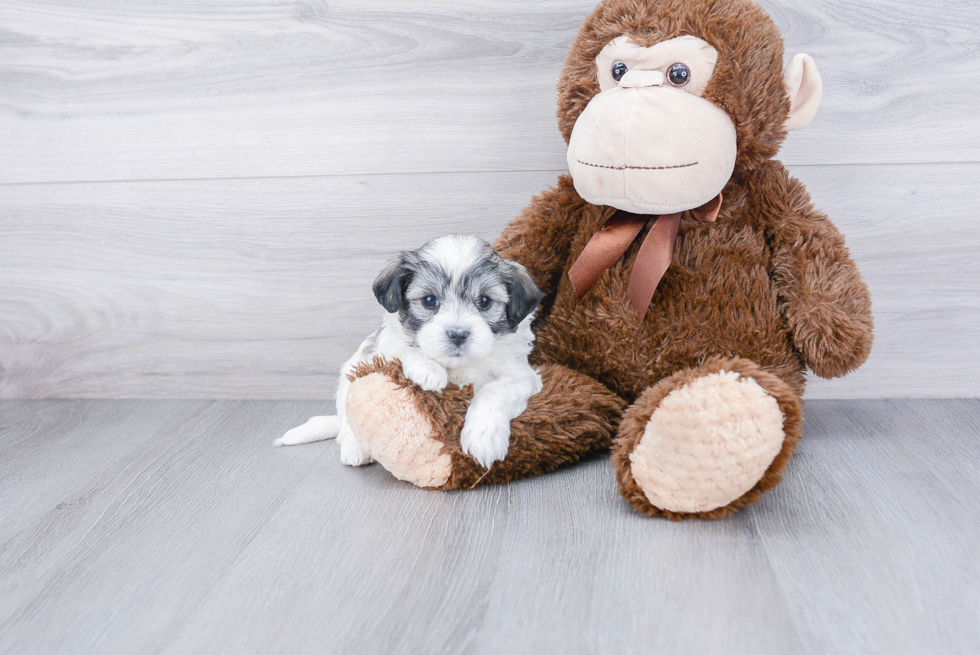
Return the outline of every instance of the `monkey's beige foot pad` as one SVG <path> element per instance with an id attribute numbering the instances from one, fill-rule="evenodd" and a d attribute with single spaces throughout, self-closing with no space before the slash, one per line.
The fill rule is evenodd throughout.
<path id="1" fill-rule="evenodd" d="M 452 458 L 436 438 L 431 419 L 417 403 L 412 388 L 401 385 L 381 372 L 373 372 L 355 380 L 349 391 L 347 401 L 347 417 L 354 435 L 368 453 L 395 477 L 420 487 L 441 487 L 448 481 L 452 468 Z"/>
<path id="2" fill-rule="evenodd" d="M 657 510 L 646 512 L 678 518 L 688 515 L 701 515 L 709 519 L 725 510 L 754 490 L 761 494 L 761 483 L 787 445 L 787 416 L 781 404 L 793 405 L 794 396 L 784 384 L 762 371 L 743 371 L 726 369 L 720 359 L 706 370 L 681 372 L 680 380 L 676 375 L 653 388 L 660 397 L 653 403 L 641 396 L 636 405 L 650 413 L 644 424 L 638 426 L 635 415 L 630 427 L 636 432 L 627 440 L 633 443 L 628 452 L 621 452 L 616 463 L 625 470 L 618 471 L 623 495 L 636 505 L 635 499 L 625 493 L 624 480 L 631 493 L 641 493 L 644 501 Z M 792 409 L 788 409 L 791 419 L 789 427 L 794 433 L 790 450 L 798 438 L 799 422 Z M 744 360 L 733 360 L 734 368 L 757 368 Z M 768 479 L 766 487 L 774 486 L 785 463 L 780 461 L 775 481 Z M 776 387 L 774 395 L 750 373 L 762 378 L 768 387 Z M 629 429 L 624 419 L 624 431 Z"/>
<path id="3" fill-rule="evenodd" d="M 720 372 L 706 376 L 670 393 L 653 413 L 645 428 L 643 437 L 630 456 L 633 476 L 652 504 L 676 512 L 701 512 L 724 506 L 745 494 L 759 481 L 780 450 L 783 442 L 783 417 L 776 400 L 751 378 L 741 378 L 736 372 Z"/>

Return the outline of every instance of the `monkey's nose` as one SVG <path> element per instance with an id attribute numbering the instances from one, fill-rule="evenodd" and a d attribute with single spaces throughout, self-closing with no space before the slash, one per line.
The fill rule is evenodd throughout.
<path id="1" fill-rule="evenodd" d="M 665 74 L 661 71 L 628 70 L 622 77 L 619 82 L 619 87 L 632 88 L 640 88 L 663 85 L 665 81 Z"/>
<path id="2" fill-rule="evenodd" d="M 463 344 L 468 338 L 470 334 L 468 330 L 457 330 L 447 330 L 447 337 L 455 346 L 462 346 Z"/>

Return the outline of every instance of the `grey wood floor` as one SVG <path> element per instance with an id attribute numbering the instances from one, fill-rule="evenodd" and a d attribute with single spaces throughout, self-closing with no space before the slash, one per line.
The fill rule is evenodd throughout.
<path id="1" fill-rule="evenodd" d="M 270 448 L 270 439 L 321 407 L 313 401 L 0 401 L 0 653 L 497 653 L 980 653 L 980 400 L 863 400 L 810 402 L 804 440 L 782 486 L 757 505 L 726 521 L 677 523 L 641 518 L 619 500 L 607 457 L 524 483 L 457 493 L 425 492 L 396 481 L 377 466 L 350 470 L 339 463 L 334 442 L 287 449 Z"/>

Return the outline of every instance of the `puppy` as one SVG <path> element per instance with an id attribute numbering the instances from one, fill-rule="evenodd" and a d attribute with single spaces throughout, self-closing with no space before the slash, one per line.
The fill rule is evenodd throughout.
<path id="1" fill-rule="evenodd" d="M 337 415 L 312 417 L 306 424 L 287 431 L 275 445 L 293 445 L 338 437 L 341 462 L 354 466 L 370 463 L 373 459 L 356 440 L 346 420 L 346 399 L 351 382 L 346 378 L 355 366 L 378 355 L 401 361 L 405 376 L 425 390 L 440 392 L 450 381 L 460 386 L 474 384 L 474 396 L 468 407 L 461 434 L 461 448 L 486 468 L 507 456 L 510 436 L 510 421 L 525 410 L 529 397 L 542 389 L 541 376 L 527 362 L 534 338 L 530 325 L 542 294 L 522 265 L 501 258 L 487 242 L 472 236 L 450 235 L 431 240 L 416 251 L 404 252 L 381 272 L 373 284 L 374 295 L 387 312 L 380 329 L 370 335 L 341 369 L 336 401 Z"/>

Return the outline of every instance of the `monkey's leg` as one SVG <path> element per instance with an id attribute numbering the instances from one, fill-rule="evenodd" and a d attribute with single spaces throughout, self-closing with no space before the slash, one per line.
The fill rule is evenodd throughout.
<path id="1" fill-rule="evenodd" d="M 717 519 L 759 499 L 762 493 L 776 486 L 802 433 L 801 401 L 785 382 L 746 359 L 714 357 L 698 368 L 682 370 L 646 390 L 626 412 L 614 444 L 612 460 L 622 496 L 643 514 L 674 519 L 694 518 Z"/>
<path id="2" fill-rule="evenodd" d="M 511 438 L 507 456 L 487 470 L 462 451 L 459 441 L 468 403 L 472 396 L 472 388 L 459 389 L 451 385 L 441 393 L 425 392 L 405 378 L 398 363 L 375 363 L 358 369 L 348 395 L 347 408 L 348 420 L 358 440 L 381 465 L 396 477 L 420 487 L 443 490 L 472 487 L 486 483 L 500 483 L 541 474 L 573 463 L 596 451 L 608 450 L 626 405 L 624 401 L 593 379 L 563 367 L 552 365 L 542 367 L 543 390 L 529 399 L 527 411 L 511 422 Z"/>

